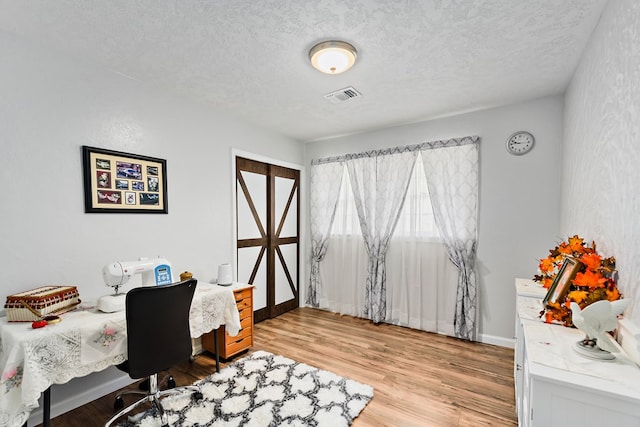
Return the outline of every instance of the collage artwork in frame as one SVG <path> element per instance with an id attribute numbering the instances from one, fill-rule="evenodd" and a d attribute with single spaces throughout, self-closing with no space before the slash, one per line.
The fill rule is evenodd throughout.
<path id="1" fill-rule="evenodd" d="M 166 160 L 145 156 L 92 147 L 82 146 L 83 160 L 85 208 L 85 213 L 168 213 L 167 190 Z"/>

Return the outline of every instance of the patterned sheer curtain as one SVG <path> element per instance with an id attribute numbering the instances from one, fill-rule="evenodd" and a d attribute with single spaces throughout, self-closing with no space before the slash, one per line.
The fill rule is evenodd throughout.
<path id="1" fill-rule="evenodd" d="M 386 319 L 386 274 L 385 259 L 391 237 L 399 217 L 417 155 L 417 151 L 397 149 L 386 152 L 378 152 L 372 156 L 366 155 L 348 159 L 346 162 L 359 220 L 369 260 L 365 291 L 365 316 L 378 323 Z"/>
<path id="2" fill-rule="evenodd" d="M 311 209 L 313 258 L 308 303 L 345 314 L 448 334 L 471 340 L 476 337 L 476 284 L 475 267 L 477 236 L 478 178 L 478 136 L 472 136 L 323 159 L 312 160 Z M 424 176 L 425 183 L 420 183 L 412 192 L 411 201 L 405 201 L 413 169 Z M 330 181 L 313 172 L 314 165 L 335 165 L 323 170 L 332 176 Z M 413 205 L 420 199 L 427 200 L 431 207 Z M 327 192 L 314 195 L 318 185 L 326 187 Z M 398 219 L 401 214 L 407 216 L 398 230 Z M 422 157 L 420 168 L 415 164 L 418 157 Z M 320 289 L 320 275 L 326 284 Z M 391 280 L 387 289 L 387 273 Z"/>
<path id="3" fill-rule="evenodd" d="M 459 270 L 454 326 L 456 337 L 475 341 L 476 331 L 477 288 L 475 266 L 476 260 L 478 201 L 478 138 L 462 138 L 456 145 L 443 144 L 426 145 L 420 149 L 437 227 L 445 243 L 450 259 Z"/>
<path id="4" fill-rule="evenodd" d="M 326 256 L 328 238 L 334 218 L 342 181 L 344 166 L 342 162 L 333 162 L 329 163 L 312 164 L 310 180 L 310 218 L 311 240 L 311 268 L 306 303 L 318 308 L 318 291 L 321 285 L 319 270 L 319 264 Z"/>

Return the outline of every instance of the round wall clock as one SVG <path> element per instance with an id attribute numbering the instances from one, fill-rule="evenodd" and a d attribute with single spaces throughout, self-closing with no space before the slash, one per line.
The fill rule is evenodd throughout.
<path id="1" fill-rule="evenodd" d="M 506 149 L 510 154 L 517 155 L 522 155 L 528 153 L 533 148 L 535 140 L 534 136 L 530 133 L 525 131 L 519 131 L 512 134 L 507 140 L 506 145 Z"/>

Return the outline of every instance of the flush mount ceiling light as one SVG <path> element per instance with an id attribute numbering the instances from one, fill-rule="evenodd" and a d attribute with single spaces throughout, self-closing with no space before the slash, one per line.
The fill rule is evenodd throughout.
<path id="1" fill-rule="evenodd" d="M 346 42 L 340 41 L 324 41 L 313 46 L 309 53 L 309 58 L 313 67 L 322 72 L 328 74 L 339 74 L 346 71 L 354 65 L 357 56 L 357 52 L 354 46 Z"/>

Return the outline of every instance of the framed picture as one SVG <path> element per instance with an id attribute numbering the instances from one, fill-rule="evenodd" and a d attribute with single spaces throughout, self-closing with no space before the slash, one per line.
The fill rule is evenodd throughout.
<path id="1" fill-rule="evenodd" d="M 85 213 L 168 213 L 166 160 L 145 156 L 92 147 L 82 146 L 85 209 Z"/>
<path id="2" fill-rule="evenodd" d="M 571 285 L 571 281 L 575 278 L 576 274 L 582 269 L 583 265 L 577 259 L 570 257 L 566 257 L 565 260 L 543 300 L 543 306 L 546 306 L 550 303 L 557 303 L 561 302 L 569 290 Z"/>

